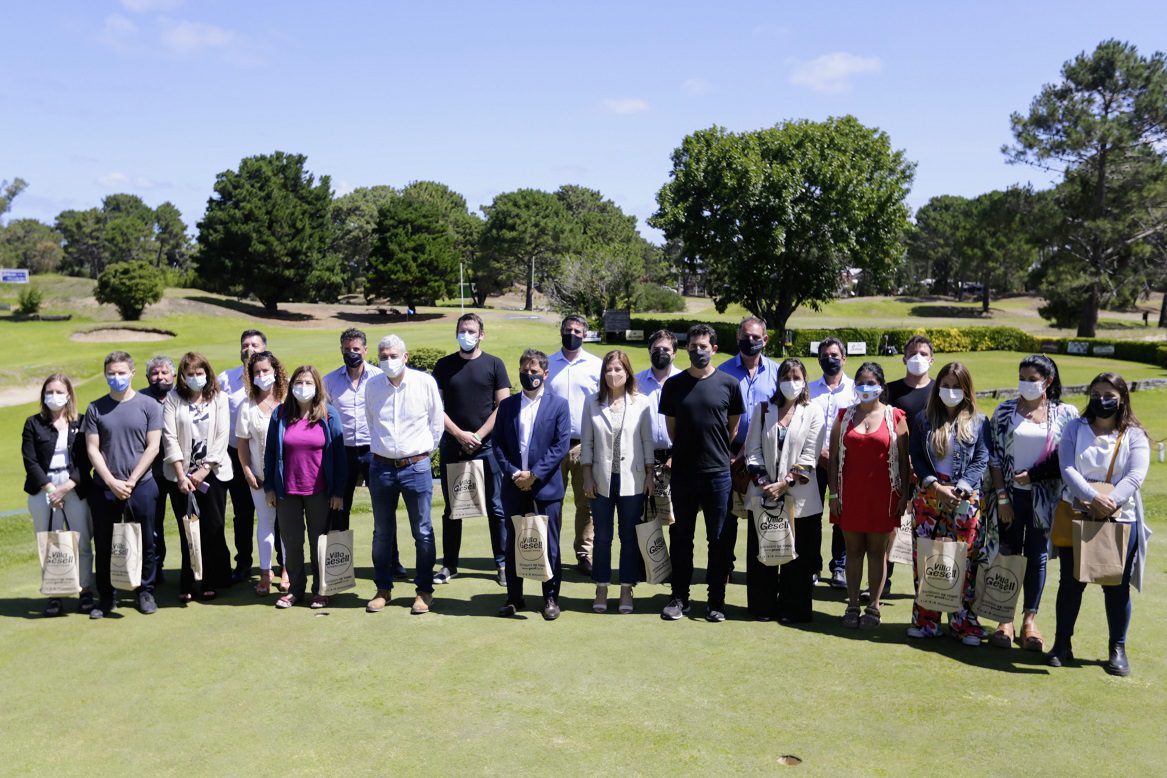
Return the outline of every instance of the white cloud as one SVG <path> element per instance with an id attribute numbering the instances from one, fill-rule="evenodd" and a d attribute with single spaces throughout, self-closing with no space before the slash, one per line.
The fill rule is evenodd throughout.
<path id="1" fill-rule="evenodd" d="M 824 93 L 839 93 L 851 89 L 851 78 L 856 75 L 878 72 L 882 69 L 882 61 L 876 57 L 863 57 L 844 52 L 833 52 L 796 65 L 790 76 L 790 83 Z"/>
<path id="2" fill-rule="evenodd" d="M 106 188 L 113 189 L 136 189 L 140 190 L 157 188 L 166 184 L 143 177 L 129 175 L 123 172 L 115 171 L 97 178 L 97 183 Z"/>
<path id="3" fill-rule="evenodd" d="M 605 110 L 610 113 L 624 115 L 645 112 L 650 109 L 649 103 L 645 100 L 641 98 L 620 98 L 616 99 L 607 99 L 602 102 Z"/>
<path id="4" fill-rule="evenodd" d="M 343 179 L 334 184 L 334 197 L 340 197 L 346 195 L 354 191 L 358 187 Z"/>
<path id="5" fill-rule="evenodd" d="M 173 10 L 177 8 L 182 4 L 182 0 L 119 0 L 122 7 L 131 12 L 138 13 L 161 12 Z"/>
<path id="6" fill-rule="evenodd" d="M 692 78 L 683 82 L 682 86 L 685 91 L 692 95 L 704 95 L 709 94 L 712 90 L 712 85 L 708 80 L 701 78 Z"/>
<path id="7" fill-rule="evenodd" d="M 101 30 L 98 34 L 98 39 L 103 45 L 115 49 L 126 49 L 139 28 L 130 18 L 117 14 L 111 14 L 106 17 Z"/>
<path id="8" fill-rule="evenodd" d="M 165 23 L 161 37 L 164 48 L 175 54 L 184 55 L 196 54 L 203 50 L 214 49 L 224 50 L 234 45 L 238 38 L 233 31 L 212 25 L 184 20 Z"/>

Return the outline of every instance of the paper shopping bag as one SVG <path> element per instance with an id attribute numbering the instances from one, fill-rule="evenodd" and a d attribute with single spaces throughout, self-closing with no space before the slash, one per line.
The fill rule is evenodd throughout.
<path id="1" fill-rule="evenodd" d="M 889 561 L 895 563 L 909 565 L 913 563 L 912 545 L 913 541 L 913 514 L 910 505 L 901 518 L 901 523 L 894 533 L 889 553 Z"/>
<path id="2" fill-rule="evenodd" d="M 1027 566 L 1027 561 L 1024 555 L 998 555 L 990 565 L 980 565 L 977 570 L 973 611 L 978 617 L 987 618 L 999 622 L 1009 622 L 1013 621 Z"/>
<path id="3" fill-rule="evenodd" d="M 79 532 L 68 530 L 68 524 L 63 510 L 53 510 L 50 516 L 49 531 L 37 532 L 37 538 L 41 572 L 41 583 L 40 590 L 42 594 L 55 597 L 77 594 L 81 591 L 78 551 L 79 543 Z M 59 512 L 61 516 L 61 530 L 51 530 L 54 524 L 53 519 Z"/>
<path id="4" fill-rule="evenodd" d="M 644 562 L 646 584 L 660 584 L 665 582 L 671 577 L 672 569 L 671 560 L 664 536 L 662 523 L 657 514 L 657 503 L 654 497 L 646 502 L 644 520 L 636 525 L 637 542 Z"/>
<path id="5" fill-rule="evenodd" d="M 113 529 L 110 564 L 110 583 L 113 588 L 131 592 L 141 585 L 142 564 L 142 529 L 140 523 L 128 519 L 132 519 L 127 505 L 123 512 L 122 521 L 113 525 Z"/>
<path id="6" fill-rule="evenodd" d="M 524 516 L 512 516 L 515 536 L 515 558 L 519 577 L 545 582 L 550 580 L 553 576 L 549 555 L 548 542 L 548 518 L 544 515 L 529 514 Z"/>
<path id="7" fill-rule="evenodd" d="M 967 543 L 948 539 L 917 538 L 917 560 L 919 584 L 916 601 L 922 608 L 942 612 L 953 612 L 961 610 L 967 561 Z"/>
<path id="8" fill-rule="evenodd" d="M 182 518 L 183 530 L 186 536 L 189 553 L 190 565 L 194 581 L 203 581 L 203 558 L 201 544 L 201 532 L 198 506 L 192 494 L 188 496 L 188 502 L 186 514 Z"/>
<path id="9" fill-rule="evenodd" d="M 484 462 L 480 459 L 446 464 L 446 473 L 450 503 L 450 518 L 456 520 L 486 516 L 486 490 Z"/>
<path id="10" fill-rule="evenodd" d="M 776 504 L 759 499 L 754 502 L 752 514 L 758 543 L 757 561 L 767 566 L 780 566 L 797 558 L 792 518 L 794 500 L 781 500 Z"/>
<path id="11" fill-rule="evenodd" d="M 330 531 L 317 537 L 317 559 L 321 569 L 317 574 L 320 596 L 329 596 L 355 588 L 355 577 L 353 561 L 354 532 L 350 529 Z"/>
<path id="12" fill-rule="evenodd" d="M 1132 525 L 1128 523 L 1082 519 L 1075 519 L 1072 523 L 1074 570 L 1075 577 L 1079 582 L 1106 585 L 1116 585 L 1121 584 Z"/>

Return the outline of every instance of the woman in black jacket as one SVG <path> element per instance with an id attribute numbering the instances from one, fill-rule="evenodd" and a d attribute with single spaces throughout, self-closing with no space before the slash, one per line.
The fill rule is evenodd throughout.
<path id="1" fill-rule="evenodd" d="M 40 398 L 40 411 L 26 419 L 22 436 L 22 454 L 26 475 L 24 489 L 29 496 L 28 503 L 36 532 L 63 529 L 61 519 L 62 511 L 67 520 L 69 529 L 79 533 L 80 597 L 79 611 L 85 613 L 93 609 L 93 561 L 91 519 L 85 496 L 89 482 L 89 468 L 83 436 L 78 434 L 81 420 L 77 412 L 74 391 L 69 378 L 62 374 L 52 374 L 44 381 Z M 43 613 L 47 616 L 58 616 L 63 611 L 60 598 L 51 598 Z"/>

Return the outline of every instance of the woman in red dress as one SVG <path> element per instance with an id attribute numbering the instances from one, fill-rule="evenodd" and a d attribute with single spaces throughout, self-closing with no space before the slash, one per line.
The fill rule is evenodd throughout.
<path id="1" fill-rule="evenodd" d="M 906 415 L 903 411 L 886 404 L 886 383 L 882 369 L 877 363 L 866 362 L 854 374 L 857 404 L 842 410 L 831 432 L 829 477 L 831 522 L 840 525 L 846 544 L 846 574 L 849 603 L 843 618 L 843 626 L 873 629 L 880 624 L 880 600 L 886 581 L 887 556 L 890 540 L 906 507 L 910 471 Z M 861 617 L 859 599 L 865 558 L 867 562 L 870 603 Z"/>

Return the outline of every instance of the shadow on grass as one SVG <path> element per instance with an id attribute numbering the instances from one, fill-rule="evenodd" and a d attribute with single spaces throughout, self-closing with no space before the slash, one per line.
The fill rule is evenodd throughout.
<path id="1" fill-rule="evenodd" d="M 374 312 L 337 311 L 335 315 L 338 320 L 368 325 L 380 325 L 394 323 L 417 323 L 435 320 L 444 318 L 444 314 L 438 313 L 418 313 L 411 317 L 400 314 L 382 314 Z"/>
<path id="2" fill-rule="evenodd" d="M 310 315 L 281 310 L 272 313 L 261 305 L 237 300 L 216 298 L 198 295 L 185 298 L 193 301 L 225 308 L 254 317 L 274 320 L 293 321 L 309 321 L 316 318 Z"/>
<path id="3" fill-rule="evenodd" d="M 972 307 L 956 305 L 914 305 L 910 310 L 910 316 L 926 318 L 966 318 L 975 319 L 991 317 L 994 312 L 991 308 L 989 314 L 985 314 L 980 307 Z"/>

